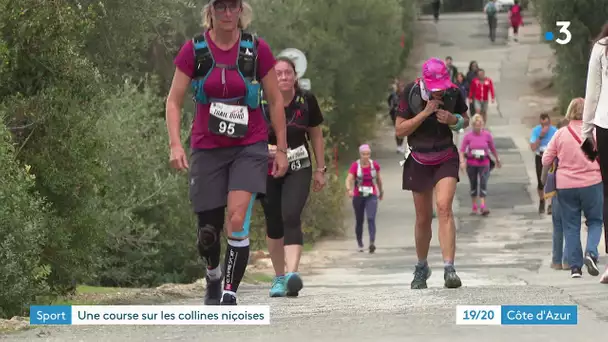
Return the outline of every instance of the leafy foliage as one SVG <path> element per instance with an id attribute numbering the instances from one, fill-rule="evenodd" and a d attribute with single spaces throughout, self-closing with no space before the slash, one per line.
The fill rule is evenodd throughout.
<path id="1" fill-rule="evenodd" d="M 164 100 L 174 71 L 173 58 L 183 42 L 200 31 L 202 3 L 185 0 L 136 0 L 128 2 L 113 0 L 62 0 L 42 2 L 35 0 L 0 0 L 0 114 L 5 124 L 0 130 L 0 153 L 3 205 L 0 211 L 0 317 L 21 313 L 31 303 L 49 302 L 53 297 L 73 291 L 76 282 L 112 286 L 153 286 L 166 282 L 190 282 L 202 276 L 203 269 L 195 248 L 195 217 L 191 212 L 186 175 L 168 169 L 167 135 L 164 120 Z M 307 75 L 328 119 L 325 134 L 328 151 L 336 144 L 347 146 L 371 137 L 378 105 L 384 98 L 386 85 L 402 66 L 409 49 L 400 47 L 401 36 L 409 37 L 414 0 L 338 0 L 330 2 L 315 0 L 254 0 L 255 30 L 270 43 L 275 52 L 290 46 L 305 50 L 310 63 Z M 311 194 L 303 219 L 307 243 L 338 232 L 342 229 L 343 185 L 332 171 L 325 191 Z M 253 222 L 252 240 L 255 248 L 264 246 L 264 220 L 259 206 Z M 184 132 L 192 118 L 192 106 L 185 107 Z"/>

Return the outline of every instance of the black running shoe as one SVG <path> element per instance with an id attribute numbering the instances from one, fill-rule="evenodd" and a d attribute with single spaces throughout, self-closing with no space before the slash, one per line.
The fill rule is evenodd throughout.
<path id="1" fill-rule="evenodd" d="M 414 273 L 414 278 L 411 283 L 411 289 L 426 289 L 427 287 L 427 281 L 430 277 L 432 273 L 430 268 L 428 265 L 422 266 L 416 265 Z"/>
<path id="2" fill-rule="evenodd" d="M 212 280 L 206 275 L 206 285 L 204 303 L 206 305 L 220 305 L 220 301 L 222 297 L 222 279 L 220 278 L 216 280 Z"/>
<path id="3" fill-rule="evenodd" d="M 545 201 L 540 201 L 538 209 L 539 214 L 544 214 L 545 212 Z"/>
<path id="4" fill-rule="evenodd" d="M 574 266 L 571 270 L 571 278 L 581 278 L 582 276 L 582 272 L 581 268 L 575 267 Z"/>
<path id="5" fill-rule="evenodd" d="M 237 301 L 236 297 L 228 293 L 227 293 L 223 295 L 220 305 L 237 305 Z"/>
<path id="6" fill-rule="evenodd" d="M 593 276 L 598 276 L 600 272 L 598 267 L 597 264 L 597 258 L 587 253 L 584 260 L 584 264 L 586 265 L 588 273 Z"/>
<path id="7" fill-rule="evenodd" d="M 369 253 L 372 254 L 374 253 L 376 249 L 375 244 L 370 244 L 369 249 Z"/>
<path id="8" fill-rule="evenodd" d="M 449 266 L 444 268 L 444 286 L 447 288 L 458 288 L 462 286 L 462 284 L 461 280 L 456 273 L 456 272 L 453 266 Z"/>

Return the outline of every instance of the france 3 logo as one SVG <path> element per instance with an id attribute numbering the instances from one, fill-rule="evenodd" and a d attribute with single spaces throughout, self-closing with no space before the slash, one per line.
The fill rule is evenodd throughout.
<path id="1" fill-rule="evenodd" d="M 569 29 L 571 22 L 569 21 L 556 21 L 556 27 L 559 28 L 558 35 L 556 35 L 551 31 L 546 32 L 544 36 L 546 41 L 554 41 L 558 44 L 563 45 L 567 44 L 572 40 L 572 35 Z"/>

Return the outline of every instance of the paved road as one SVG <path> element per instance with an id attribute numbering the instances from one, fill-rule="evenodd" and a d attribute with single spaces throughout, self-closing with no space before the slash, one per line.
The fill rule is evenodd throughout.
<path id="1" fill-rule="evenodd" d="M 305 278 L 306 288 L 298 299 L 269 299 L 266 287 L 246 286 L 239 292 L 241 304 L 271 304 L 271 326 L 238 326 L 80 327 L 38 328 L 4 338 L 8 341 L 40 340 L 49 341 L 152 341 L 156 340 L 199 341 L 239 340 L 272 342 L 277 341 L 418 341 L 580 341 L 603 337 L 607 319 L 608 301 L 604 294 L 607 288 L 598 283 L 598 279 L 585 275 L 582 279 L 571 280 L 567 272 L 549 270 L 551 244 L 550 219 L 537 215 L 535 202 L 530 198 L 532 156 L 526 145 L 527 130 L 521 126 L 518 116 L 525 109 L 517 99 L 529 90 L 524 85 L 530 58 L 541 53 L 551 53 L 545 47 L 534 44 L 540 40 L 533 36 L 520 45 L 507 44 L 505 17 L 499 23 L 499 38 L 493 46 L 488 43 L 484 19 L 478 14 L 442 15 L 438 25 L 425 20 L 427 56 L 452 56 L 459 67 L 466 70 L 469 60 L 475 59 L 497 83 L 499 105 L 492 107 L 489 121 L 505 166 L 492 174 L 489 203 L 492 213 L 489 218 L 469 217 L 468 182 L 464 177 L 458 188 L 457 201 L 454 205 L 458 218 L 458 247 L 456 267 L 465 285 L 461 289 L 451 290 L 443 289 L 441 259 L 437 239 L 433 241 L 429 261 L 436 271 L 429 281 L 429 289 L 413 291 L 409 287 L 415 261 L 413 232 L 414 216 L 411 194 L 400 190 L 401 170 L 388 126 L 374 147 L 374 157 L 381 163 L 383 176 L 387 184 L 386 197 L 379 208 L 377 250 L 375 255 L 356 252 L 354 239 L 327 242 L 319 246 L 329 253 L 339 252 L 345 255 L 329 268 L 317 269 Z M 455 306 L 461 304 L 579 304 L 579 327 L 531 327 L 455 326 Z"/>

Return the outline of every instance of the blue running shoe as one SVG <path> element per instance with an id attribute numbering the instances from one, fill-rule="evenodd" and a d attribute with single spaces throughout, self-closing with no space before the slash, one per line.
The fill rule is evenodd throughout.
<path id="1" fill-rule="evenodd" d="M 291 297 L 296 297 L 299 295 L 299 291 L 303 288 L 303 282 L 300 276 L 297 272 L 291 272 L 293 273 L 288 273 L 285 277 L 285 281 L 287 292 L 286 296 Z"/>
<path id="2" fill-rule="evenodd" d="M 286 297 L 285 278 L 284 276 L 275 276 L 272 282 L 271 288 L 269 293 L 270 297 Z"/>

